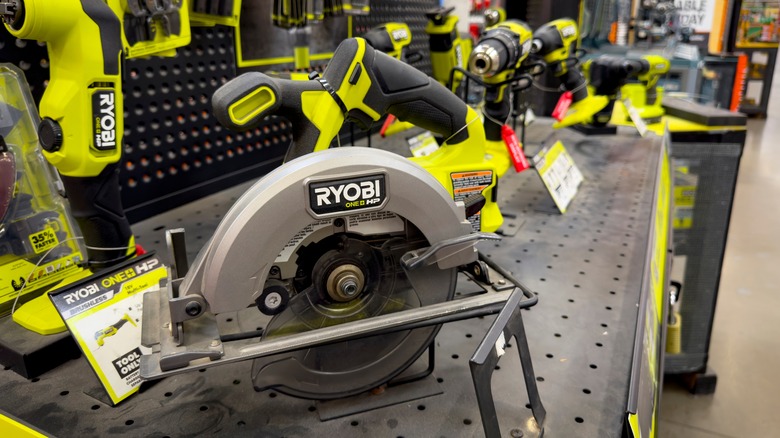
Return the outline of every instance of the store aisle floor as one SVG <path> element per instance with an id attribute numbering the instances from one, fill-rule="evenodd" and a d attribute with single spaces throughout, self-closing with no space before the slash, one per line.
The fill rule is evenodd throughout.
<path id="1" fill-rule="evenodd" d="M 709 396 L 694 396 L 670 379 L 664 384 L 660 414 L 659 436 L 664 438 L 743 437 L 761 437 L 780 436 L 780 286 L 780 84 L 780 74 L 775 74 L 768 120 L 749 120 L 746 148 L 742 159 L 718 299 L 711 343 L 709 364 L 718 376 L 716 392 Z"/>

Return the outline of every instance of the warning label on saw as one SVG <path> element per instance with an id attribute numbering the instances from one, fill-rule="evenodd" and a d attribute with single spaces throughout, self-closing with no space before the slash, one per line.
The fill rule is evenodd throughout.
<path id="1" fill-rule="evenodd" d="M 316 231 L 331 225 L 331 220 L 319 220 L 308 225 L 295 234 L 284 247 L 275 261 L 275 263 L 280 263 L 288 261 L 300 243 L 304 241 L 307 237 Z"/>
<path id="2" fill-rule="evenodd" d="M 452 173 L 451 178 L 453 186 L 453 197 L 455 201 L 463 201 L 470 196 L 481 192 L 492 184 L 493 180 L 493 171 L 475 171 L 473 172 L 466 172 Z M 478 213 L 468 218 L 472 225 L 474 231 L 480 231 L 481 225 L 481 212 Z"/>
<path id="3" fill-rule="evenodd" d="M 377 211 L 348 217 L 347 231 L 365 235 L 385 233 L 399 232 L 404 230 L 404 222 L 400 217 L 391 212 L 383 211 Z"/>

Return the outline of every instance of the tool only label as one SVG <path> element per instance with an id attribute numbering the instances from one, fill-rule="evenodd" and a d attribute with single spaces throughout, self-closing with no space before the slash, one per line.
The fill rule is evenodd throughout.
<path id="1" fill-rule="evenodd" d="M 370 208 L 375 209 L 384 205 L 387 199 L 384 174 L 375 174 L 358 177 L 333 180 L 312 182 L 308 184 L 309 201 L 311 210 L 318 215 L 326 215 L 336 213 L 353 212 Z"/>
<path id="2" fill-rule="evenodd" d="M 131 260 L 86 279 L 52 292 L 50 297 L 71 333 L 112 400 L 115 404 L 137 391 L 140 384 L 140 359 L 143 353 L 148 353 L 152 350 L 141 345 L 143 294 L 148 291 L 159 291 L 159 281 L 166 276 L 166 268 L 158 257 L 152 253 Z"/>

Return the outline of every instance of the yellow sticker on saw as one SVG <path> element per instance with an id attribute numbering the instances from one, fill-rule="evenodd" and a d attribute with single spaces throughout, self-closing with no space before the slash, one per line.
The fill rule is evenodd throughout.
<path id="1" fill-rule="evenodd" d="M 46 251 L 56 246 L 59 242 L 55 232 L 51 228 L 46 228 L 38 233 L 30 234 L 29 239 L 36 254 Z"/>

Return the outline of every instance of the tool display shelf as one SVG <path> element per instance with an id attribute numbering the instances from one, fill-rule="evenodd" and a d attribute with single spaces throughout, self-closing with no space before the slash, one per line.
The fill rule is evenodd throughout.
<path id="1" fill-rule="evenodd" d="M 504 214 L 509 216 L 503 227 L 504 240 L 480 248 L 539 294 L 540 303 L 523 314 L 541 397 L 547 410 L 545 436 L 618 436 L 624 432 L 632 375 L 643 284 L 649 264 L 661 139 L 641 139 L 629 130 L 614 137 L 589 138 L 567 131 L 553 133 L 548 126 L 533 125 L 526 136 L 530 151 L 561 138 L 586 178 L 565 216 L 553 211 L 553 204 L 535 172 L 511 173 L 501 180 L 498 192 Z M 289 397 L 272 391 L 255 392 L 250 381 L 251 361 L 175 376 L 143 387 L 142 392 L 112 408 L 85 359 L 73 360 L 39 378 L 29 381 L 10 371 L 0 371 L 0 409 L 53 434 L 63 436 L 120 434 L 161 437 L 216 435 L 264 437 L 355 436 L 398 437 L 483 436 L 468 361 L 491 324 L 493 316 L 445 325 L 436 339 L 434 374 L 422 380 L 389 388 L 383 394 L 359 396 L 354 400 L 323 403 Z M 249 185 L 243 184 L 135 224 L 138 243 L 165 254 L 164 229 L 185 227 L 191 259 L 208 238 L 228 208 Z M 505 354 L 494 373 L 492 387 L 502 431 L 513 436 L 538 436 L 527 401 L 517 354 Z M 412 401 L 325 421 L 319 418 L 372 402 L 372 398 L 400 396 Z M 376 145 L 399 148 L 403 135 Z M 222 314 L 225 323 L 242 324 L 240 317 Z M 644 394 L 644 403 L 656 403 L 653 392 Z M 459 284 L 459 293 L 469 292 L 469 283 Z"/>

